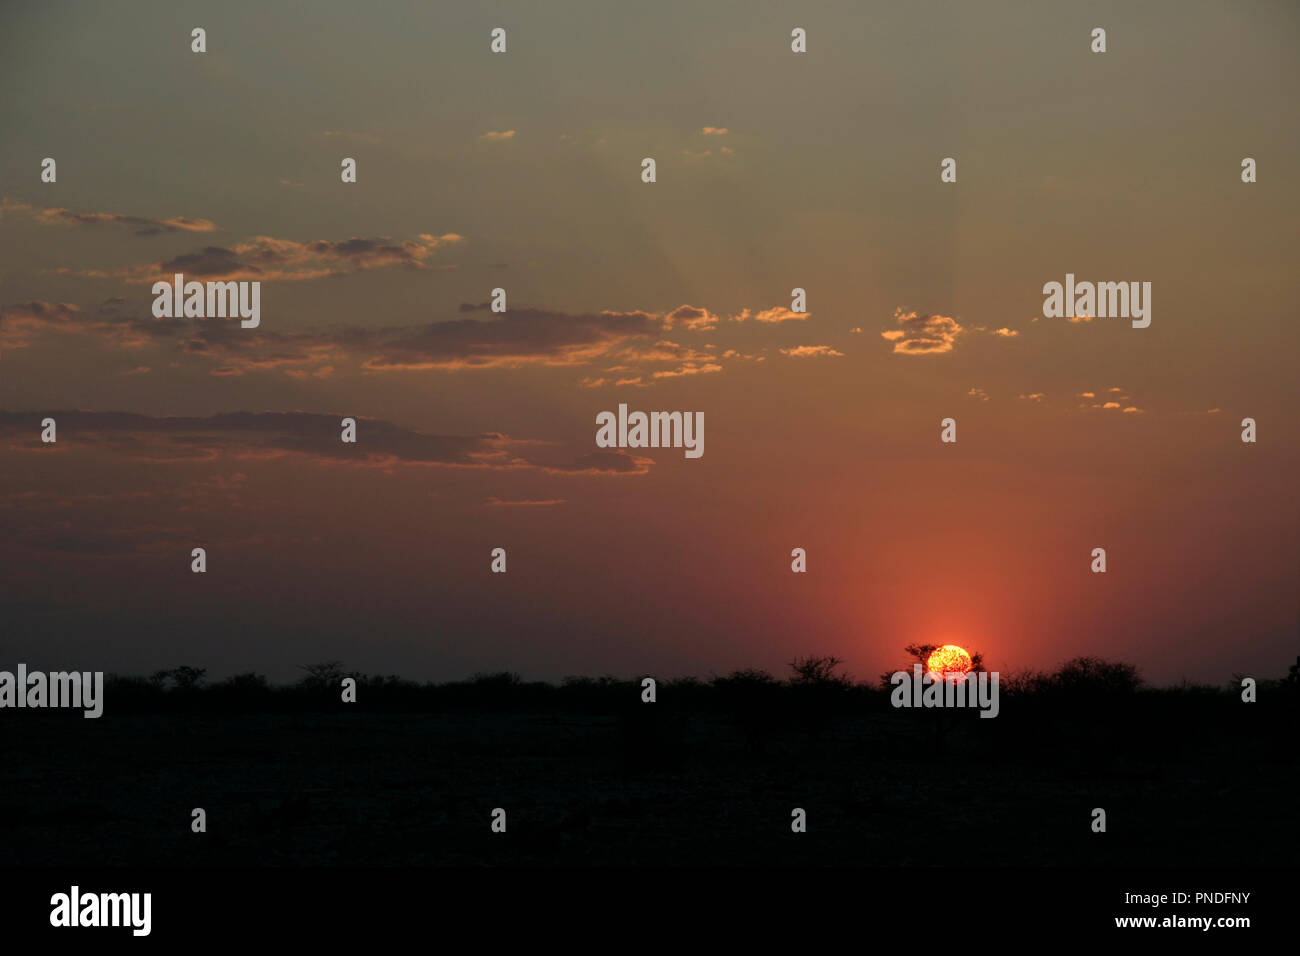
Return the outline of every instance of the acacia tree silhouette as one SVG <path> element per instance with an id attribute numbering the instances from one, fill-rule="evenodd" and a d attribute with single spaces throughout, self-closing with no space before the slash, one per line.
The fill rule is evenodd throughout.
<path id="1" fill-rule="evenodd" d="M 343 677 L 342 662 L 337 660 L 299 666 L 308 673 L 300 680 L 300 686 L 313 690 L 322 690 L 332 686 L 337 686 Z"/>
<path id="2" fill-rule="evenodd" d="M 793 715 L 812 740 L 819 739 L 833 716 L 842 705 L 845 692 L 851 688 L 852 682 L 848 676 L 834 673 L 844 661 L 834 656 L 811 655 L 788 662 L 794 674 L 788 683 L 794 711 Z"/>
<path id="3" fill-rule="evenodd" d="M 945 716 L 944 708 L 933 708 L 931 718 L 935 731 L 934 742 L 935 752 L 941 754 L 944 750 L 948 733 L 955 724 L 960 715 Z M 919 662 L 924 670 L 928 668 L 929 657 L 941 645 L 912 643 L 904 646 L 904 652 Z M 969 652 L 972 664 L 968 674 L 974 674 L 984 670 L 982 652 Z M 891 679 L 892 674 L 888 673 L 882 676 L 882 686 L 892 687 Z"/>
<path id="4" fill-rule="evenodd" d="M 847 676 L 834 674 L 834 670 L 844 662 L 835 656 L 809 656 L 802 658 L 798 658 L 788 663 L 795 675 L 791 678 L 791 684 L 802 685 L 846 687 L 851 684 Z"/>
<path id="5" fill-rule="evenodd" d="M 923 667 L 927 667 L 929 656 L 941 645 L 927 644 L 918 644 L 914 643 L 905 646 L 904 651 L 921 663 Z M 972 663 L 971 671 L 976 672 L 984 670 L 982 652 L 970 652 Z"/>
<path id="6" fill-rule="evenodd" d="M 184 693 L 195 690 L 203 683 L 207 672 L 207 668 L 196 668 L 184 665 L 170 670 L 160 670 L 151 675 L 149 679 L 150 683 L 160 689 L 165 688 L 169 679 L 174 690 Z"/>

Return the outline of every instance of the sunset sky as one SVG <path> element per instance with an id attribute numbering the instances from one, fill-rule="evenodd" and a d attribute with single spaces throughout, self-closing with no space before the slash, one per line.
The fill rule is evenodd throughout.
<path id="1" fill-rule="evenodd" d="M 294 679 L 299 664 L 340 658 L 348 668 L 438 681 L 507 668 L 535 680 L 571 674 L 707 675 L 825 652 L 863 680 L 904 663 L 905 643 L 961 643 L 1004 673 L 1090 654 L 1130 661 L 1154 682 L 1279 676 L 1300 650 L 1297 400 L 1300 11 L 1294 4 L 714 3 L 5 3 L 0 18 L 0 582 L 0 664 L 144 673 L 181 664 Z M 598 450 L 595 416 L 623 402 L 632 409 L 704 412 L 704 457 L 688 461 L 679 449 Z M 261 322 L 152 318 L 154 277 L 261 280 Z M 1042 318 L 1044 283 L 1076 279 L 1152 283 L 1152 324 Z M 338 441 L 342 416 L 360 420 L 356 446 Z M 208 573 L 190 573 L 190 548 L 207 548 Z M 509 294 L 505 316 L 485 307 L 495 286 Z M 806 288 L 808 315 L 790 313 L 792 288 Z M 341 158 L 357 159 L 358 182 L 340 183 Z M 790 572 L 793 547 L 808 550 L 808 574 Z M 957 444 L 939 442 L 942 418 L 957 419 Z M 808 53 L 791 53 L 791 28 L 807 29 Z M 1089 52 L 1091 29 L 1106 28 L 1108 52 Z M 58 419 L 57 444 L 39 441 L 45 416 Z M 939 182 L 942 158 L 957 159 L 957 183 Z M 508 550 L 508 573 L 489 573 L 495 547 Z M 507 53 L 488 51 L 495 26 L 508 30 Z M 1089 572 L 1094 547 L 1107 549 L 1107 574 Z M 1258 183 L 1241 182 L 1242 157 L 1258 161 Z M 190 52 L 192 28 L 207 29 L 207 53 Z M 641 158 L 657 159 L 657 183 L 641 182 Z M 57 160 L 57 183 L 40 182 L 42 158 Z M 1258 443 L 1241 442 L 1242 418 L 1257 420 Z"/>

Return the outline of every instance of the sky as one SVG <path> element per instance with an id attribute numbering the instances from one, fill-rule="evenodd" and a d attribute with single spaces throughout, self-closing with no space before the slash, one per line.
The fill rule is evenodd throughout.
<path id="1" fill-rule="evenodd" d="M 184 664 L 291 680 L 317 660 L 424 681 L 509 669 L 535 680 L 578 674 L 701 676 L 832 653 L 860 680 L 904 665 L 906 643 L 961 643 L 997 670 L 1045 669 L 1082 654 L 1130 661 L 1153 683 L 1281 675 L 1300 652 L 1297 402 L 1297 6 L 1289 3 L 665 3 L 545 3 L 5 3 L 0 19 L 0 619 L 0 662 L 136 674 Z M 173 276 L 262 282 L 259 326 L 218 318 L 154 318 L 152 281 Z M 1044 317 L 1044 286 L 1069 274 L 1081 281 L 1151 282 L 1151 324 Z M 596 447 L 596 415 L 618 408 L 704 413 L 704 451 Z M 357 419 L 357 443 L 340 442 L 342 417 Z M 490 572 L 492 549 L 507 550 L 507 573 Z M 791 549 L 806 549 L 807 573 L 791 572 Z M 190 571 L 192 548 L 206 549 L 207 572 Z M 506 53 L 490 51 L 492 28 L 506 29 Z M 807 53 L 791 52 L 793 28 L 807 30 Z M 57 442 L 40 441 L 44 417 L 56 418 Z M 957 442 L 940 442 L 942 419 L 956 420 Z M 1256 159 L 1257 182 L 1242 183 L 1242 158 Z M 340 181 L 343 158 L 356 159 L 356 183 Z M 1093 28 L 1106 29 L 1107 52 L 1091 52 Z M 506 289 L 506 313 L 488 308 L 494 288 Z M 956 182 L 940 181 L 942 159 L 956 159 Z M 206 53 L 191 52 L 193 28 L 206 30 Z M 1245 417 L 1257 421 L 1257 442 L 1240 440 Z M 1096 547 L 1106 548 L 1107 572 L 1090 571 Z M 43 158 L 56 159 L 56 182 L 41 181 Z"/>

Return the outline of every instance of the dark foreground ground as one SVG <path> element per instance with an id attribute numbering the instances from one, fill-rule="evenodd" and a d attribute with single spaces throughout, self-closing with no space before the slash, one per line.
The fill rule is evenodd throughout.
<path id="1" fill-rule="evenodd" d="M 1085 711 L 1011 715 L 983 721 L 968 712 L 939 740 L 932 711 L 891 711 L 833 716 L 813 728 L 790 730 L 719 713 L 681 713 L 661 701 L 613 714 L 375 714 L 352 708 L 337 713 L 107 715 L 95 721 L 68 714 L 7 713 L 0 723 L 0 865 L 158 866 L 263 865 L 747 865 L 824 864 L 881 866 L 1016 865 L 1294 866 L 1299 842 L 1295 825 L 1298 766 L 1293 713 L 1228 702 L 1210 709 L 1178 707 L 1116 719 Z M 491 833 L 490 816 L 496 806 L 507 810 L 507 834 Z M 791 833 L 791 810 L 807 810 L 807 833 Z M 207 833 L 191 833 L 191 810 L 207 811 Z M 1095 806 L 1107 811 L 1107 833 L 1090 830 Z"/>

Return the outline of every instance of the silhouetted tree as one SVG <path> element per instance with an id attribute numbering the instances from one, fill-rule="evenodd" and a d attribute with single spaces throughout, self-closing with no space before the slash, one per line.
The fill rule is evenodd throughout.
<path id="1" fill-rule="evenodd" d="M 846 687 L 851 683 L 847 676 L 834 674 L 835 669 L 844 662 L 835 656 L 810 656 L 802 658 L 798 658 L 788 663 L 795 675 L 790 679 L 793 685 L 833 686 Z"/>
<path id="2" fill-rule="evenodd" d="M 834 673 L 843 661 L 835 656 L 810 656 L 792 660 L 789 664 L 794 674 L 790 681 L 791 700 L 795 721 L 814 739 L 819 738 L 831 719 L 844 704 L 845 692 L 853 685 L 847 676 Z"/>
<path id="3" fill-rule="evenodd" d="M 945 715 L 943 708 L 933 708 L 930 718 L 935 729 L 934 744 L 936 752 L 942 752 L 947 734 L 956 721 L 963 716 L 959 713 Z M 913 643 L 904 647 L 903 652 L 920 664 L 924 674 L 928 669 L 929 656 L 941 645 Z M 972 664 L 968 673 L 973 675 L 984 670 L 983 656 L 981 652 L 969 652 Z M 891 681 L 894 672 L 887 672 L 881 675 L 880 683 L 881 689 L 893 691 L 895 685 Z"/>
<path id="4" fill-rule="evenodd" d="M 313 690 L 319 690 L 338 686 L 343 676 L 342 667 L 342 662 L 337 660 L 305 665 L 301 665 L 300 669 L 306 671 L 306 676 L 301 679 L 299 684 L 306 689 Z"/>
<path id="5" fill-rule="evenodd" d="M 1107 661 L 1097 657 L 1085 656 L 1068 660 L 1051 678 L 1052 691 L 1071 696 L 1106 697 L 1110 698 L 1132 696 L 1144 683 L 1133 665 L 1122 662 Z"/>
<path id="6" fill-rule="evenodd" d="M 171 689 L 184 693 L 196 690 L 202 683 L 206 674 L 206 668 L 197 668 L 183 665 L 173 669 L 156 671 L 149 678 L 150 683 L 160 689 L 166 689 L 170 681 Z"/>

